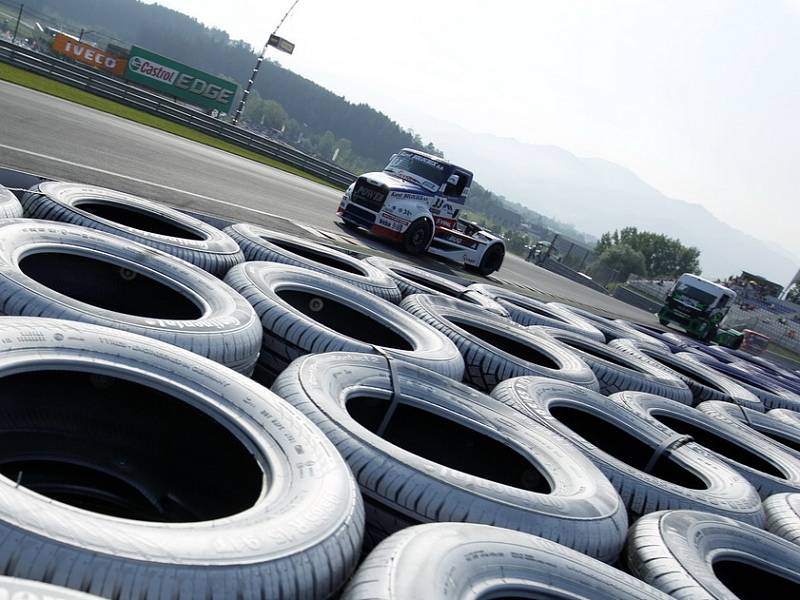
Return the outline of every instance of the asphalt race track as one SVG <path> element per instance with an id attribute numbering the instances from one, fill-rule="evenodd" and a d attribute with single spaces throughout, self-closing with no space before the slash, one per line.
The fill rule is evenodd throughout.
<path id="1" fill-rule="evenodd" d="M 361 251 L 408 258 L 391 246 L 364 234 L 352 240 L 352 234 L 341 229 L 334 215 L 341 192 L 285 172 L 148 127 L 0 80 L 0 167 L 29 171 L 46 177 L 109 187 L 163 202 L 181 208 L 218 216 L 231 221 L 250 221 L 315 239 L 322 236 L 339 243 L 354 242 Z M 542 299 L 554 299 L 594 309 L 599 312 L 657 325 L 654 316 L 508 254 L 503 268 L 489 279 L 521 285 Z M 427 257 L 414 261 L 423 266 L 479 280 L 481 276 L 465 273 L 450 263 Z"/>

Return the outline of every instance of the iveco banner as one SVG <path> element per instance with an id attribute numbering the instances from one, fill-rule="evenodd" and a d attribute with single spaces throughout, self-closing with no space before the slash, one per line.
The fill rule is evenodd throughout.
<path id="1" fill-rule="evenodd" d="M 83 43 L 74 38 L 58 32 L 53 39 L 52 50 L 56 53 L 90 66 L 121 76 L 125 70 L 126 60 L 113 55 L 89 44 Z"/>
<path id="2" fill-rule="evenodd" d="M 238 90 L 238 85 L 133 45 L 130 51 L 126 70 L 124 75 L 125 79 L 156 90 L 198 106 L 228 113 Z"/>

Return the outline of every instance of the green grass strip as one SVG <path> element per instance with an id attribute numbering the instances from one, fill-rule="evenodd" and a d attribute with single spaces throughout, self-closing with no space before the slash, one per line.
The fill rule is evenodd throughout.
<path id="1" fill-rule="evenodd" d="M 337 187 L 307 172 L 287 164 L 187 127 L 116 102 L 24 70 L 0 62 L 0 80 L 5 80 L 32 89 L 111 114 L 225 151 L 281 170 L 330 187 Z"/>

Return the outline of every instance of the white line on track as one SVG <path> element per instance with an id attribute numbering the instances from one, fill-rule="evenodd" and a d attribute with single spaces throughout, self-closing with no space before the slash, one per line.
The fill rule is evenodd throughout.
<path id="1" fill-rule="evenodd" d="M 147 185 L 169 191 L 187 195 L 230 207 L 247 210 L 258 214 L 285 220 L 286 218 L 276 214 L 227 201 L 222 200 L 193 192 L 115 172 L 67 160 L 44 154 L 18 148 L 8 145 L 0 143 L 0 148 L 9 150 L 71 166 L 76 167 L 138 183 Z"/>

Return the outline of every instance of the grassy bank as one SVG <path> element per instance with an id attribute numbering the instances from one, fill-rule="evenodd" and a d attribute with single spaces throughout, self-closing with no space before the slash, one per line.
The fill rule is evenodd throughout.
<path id="1" fill-rule="evenodd" d="M 117 116 L 161 130 L 285 171 L 325 185 L 331 184 L 302 170 L 265 156 L 248 150 L 193 129 L 107 99 L 96 96 L 90 93 L 27 71 L 0 62 L 0 80 L 4 80 Z"/>

